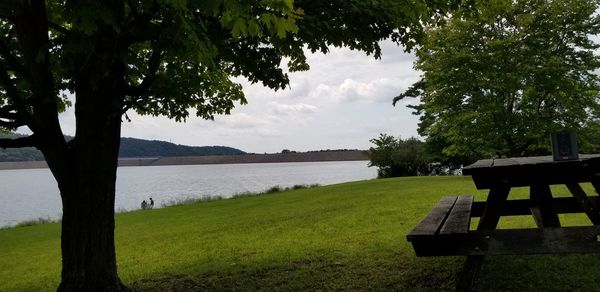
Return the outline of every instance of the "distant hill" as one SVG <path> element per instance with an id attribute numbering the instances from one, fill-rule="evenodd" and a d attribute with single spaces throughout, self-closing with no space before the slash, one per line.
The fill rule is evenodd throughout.
<path id="1" fill-rule="evenodd" d="M 184 156 L 228 155 L 234 155 L 245 154 L 245 152 L 238 149 L 224 146 L 193 146 L 179 145 L 163 141 L 147 140 L 132 138 L 122 138 L 121 143 L 119 157 L 125 158 L 142 157 L 161 157 Z M 26 147 L 28 148 L 4 149 L 0 149 L 0 162 L 33 161 L 43 161 L 44 159 L 41 153 L 36 148 Z M 14 138 L 22 135 L 12 134 L 0 134 L 0 138 Z"/>
<path id="2" fill-rule="evenodd" d="M 162 141 L 137 139 L 135 138 L 121 138 L 120 152 L 119 157 L 160 157 L 183 156 L 195 156 L 218 155 L 234 155 L 245 154 L 245 152 L 238 149 L 224 146 L 192 146 L 180 145 Z"/>

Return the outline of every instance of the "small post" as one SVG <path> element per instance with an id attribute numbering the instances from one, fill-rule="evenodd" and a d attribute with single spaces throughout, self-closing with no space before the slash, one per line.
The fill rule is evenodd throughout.
<path id="1" fill-rule="evenodd" d="M 556 161 L 570 160 L 574 160 L 578 159 L 578 149 L 576 135 L 574 131 L 564 131 L 555 133 L 551 135 L 553 154 L 553 160 Z"/>

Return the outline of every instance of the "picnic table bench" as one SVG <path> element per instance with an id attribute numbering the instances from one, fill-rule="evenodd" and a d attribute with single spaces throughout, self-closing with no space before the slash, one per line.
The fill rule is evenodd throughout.
<path id="1" fill-rule="evenodd" d="M 485 255 L 577 253 L 600 253 L 600 199 L 599 195 L 589 196 L 579 184 L 587 182 L 591 183 L 596 192 L 600 194 L 600 154 L 593 155 L 580 155 L 579 159 L 564 161 L 554 161 L 552 156 L 493 159 L 482 160 L 463 168 L 463 175 L 471 175 L 477 189 L 488 189 L 489 193 L 486 202 L 474 201 L 474 195 L 447 196 L 442 198 L 423 220 L 407 236 L 407 240 L 411 242 L 417 256 L 446 256 L 467 255 L 467 260 L 457 284 L 457 291 L 469 291 L 473 289 Z M 518 216 L 531 214 L 538 228 L 506 229 L 496 229 L 500 216 Z M 592 223 L 588 226 L 561 227 L 558 214 L 584 213 Z M 529 199 L 519 199 L 507 200 L 512 187 L 529 187 L 530 191 Z M 572 195 L 567 197 L 553 197 L 550 185 L 565 184 Z M 472 217 L 480 217 L 476 230 L 470 230 Z"/>

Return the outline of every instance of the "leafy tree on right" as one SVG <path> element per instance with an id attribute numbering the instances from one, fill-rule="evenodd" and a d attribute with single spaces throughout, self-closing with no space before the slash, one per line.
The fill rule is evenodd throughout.
<path id="1" fill-rule="evenodd" d="M 394 103 L 406 97 L 420 97 L 420 103 L 412 108 L 420 115 L 419 134 L 425 137 L 430 147 L 439 151 L 447 158 L 455 162 L 485 157 L 509 157 L 549 153 L 549 133 L 564 129 L 577 130 L 582 151 L 597 151 L 599 136 L 599 78 L 596 71 L 600 66 L 600 60 L 594 52 L 600 47 L 589 37 L 600 33 L 600 18 L 596 13 L 600 0 L 494 0 L 489 1 L 475 1 L 457 11 L 440 27 L 429 27 L 425 43 L 418 49 L 415 68 L 423 72 L 422 78 L 402 94 L 394 98 Z"/>

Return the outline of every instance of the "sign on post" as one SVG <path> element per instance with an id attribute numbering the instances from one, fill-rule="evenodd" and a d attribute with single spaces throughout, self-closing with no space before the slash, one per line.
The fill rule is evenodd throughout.
<path id="1" fill-rule="evenodd" d="M 554 161 L 571 160 L 578 159 L 578 149 L 576 135 L 574 131 L 564 131 L 562 132 L 553 133 L 551 139 L 552 139 L 553 157 Z"/>

